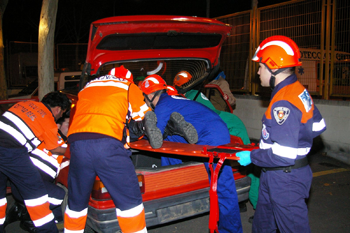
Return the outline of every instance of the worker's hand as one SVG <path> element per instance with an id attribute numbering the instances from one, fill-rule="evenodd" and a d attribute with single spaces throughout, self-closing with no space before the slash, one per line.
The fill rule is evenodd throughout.
<path id="1" fill-rule="evenodd" d="M 248 151 L 242 151 L 237 153 L 236 152 L 236 156 L 240 158 L 241 159 L 237 161 L 240 163 L 240 165 L 245 166 L 249 165 L 251 163 L 250 154 L 252 152 Z"/>

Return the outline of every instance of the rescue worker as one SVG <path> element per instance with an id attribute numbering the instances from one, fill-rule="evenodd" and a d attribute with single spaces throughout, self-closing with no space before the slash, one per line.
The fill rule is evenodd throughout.
<path id="1" fill-rule="evenodd" d="M 68 181 L 68 205 L 65 212 L 64 221 L 65 231 L 83 231 L 86 224 L 88 201 L 97 174 L 108 190 L 116 207 L 116 215 L 122 232 L 147 232 L 144 208 L 137 178 L 130 156 L 132 152 L 124 147 L 123 130 L 127 121 L 131 118 L 135 120 L 137 125 L 144 125 L 147 136 L 153 148 L 158 148 L 162 145 L 163 139 L 161 132 L 156 126 L 156 116 L 146 104 L 141 91 L 136 85 L 127 80 L 133 78 L 130 71 L 122 66 L 115 68 L 115 75 L 102 76 L 91 81 L 80 91 L 74 115 L 68 133 L 68 140 L 71 154 Z"/>
<path id="2" fill-rule="evenodd" d="M 197 90 L 190 90 L 185 93 L 186 98 L 193 100 L 205 105 L 219 115 L 226 124 L 230 134 L 241 138 L 244 144 L 249 144 L 250 140 L 245 126 L 243 122 L 235 115 L 229 112 L 217 110 L 214 106 L 208 99 L 205 95 Z M 193 76 L 189 72 L 185 71 L 180 71 L 175 77 L 173 83 L 176 88 L 180 88 L 191 80 Z"/>
<path id="3" fill-rule="evenodd" d="M 62 162 L 64 158 L 64 155 L 53 154 L 48 150 L 47 150 L 44 141 L 38 147 L 29 154 L 31 160 L 38 169 L 45 186 L 46 190 L 48 193 L 48 200 L 50 204 L 50 209 L 54 215 L 56 223 L 63 221 L 63 217 L 61 205 L 66 194 L 64 189 L 55 184 L 55 180 L 60 171 Z M 24 204 L 23 199 L 15 185 L 10 181 L 12 194 L 14 198 L 15 202 L 8 212 L 4 227 L 12 222 L 19 220 L 21 228 L 29 232 L 36 232 L 34 224 L 32 221 Z M 66 137 L 61 131 L 61 129 L 65 131 L 65 128 L 69 122 L 69 115 L 65 115 L 58 120 L 57 120 L 56 124 L 58 127 L 58 132 L 57 136 L 59 145 L 64 148 L 67 148 Z"/>
<path id="4" fill-rule="evenodd" d="M 178 96 L 171 96 L 167 94 L 167 86 L 164 80 L 159 75 L 150 75 L 145 79 L 141 85 L 142 90 L 144 93 L 147 104 L 153 108 L 158 120 L 157 127 L 163 132 L 165 131 L 169 121 L 173 117 L 174 113 L 181 114 L 185 121 L 193 125 L 197 132 L 199 141 L 195 144 L 215 146 L 230 143 L 230 134 L 225 124 L 217 114 L 205 106 L 197 102 Z M 242 228 L 235 184 L 232 169 L 229 165 L 223 165 L 218 181 L 218 186 L 219 216 L 220 219 L 218 227 L 220 233 L 225 233 L 242 232 Z M 177 164 L 182 163 L 181 159 L 162 157 L 162 166 Z M 177 135 L 169 135 L 163 139 L 169 141 L 187 143 L 188 140 L 181 136 Z M 208 162 L 204 163 L 209 174 Z"/>
<path id="5" fill-rule="evenodd" d="M 294 71 L 296 66 L 301 66 L 299 48 L 293 40 L 284 36 L 273 36 L 264 40 L 258 48 L 252 60 L 259 63 L 259 73 L 262 87 L 270 86 L 272 90 L 271 101 L 262 119 L 262 131 L 259 148 L 250 152 L 245 151 L 235 154 L 240 157 L 239 164 L 246 165 L 252 163 L 263 168 L 260 178 L 259 195 L 252 228 L 254 232 L 274 232 L 278 229 L 282 232 L 310 232 L 308 217 L 308 210 L 305 201 L 309 196 L 312 179 L 312 172 L 308 164 L 307 156 L 312 146 L 313 139 L 326 130 L 326 125 L 324 120 L 305 87 L 298 81 Z"/>
<path id="6" fill-rule="evenodd" d="M 51 92 L 44 97 L 41 102 L 31 101 L 27 101 L 19 102 L 4 113 L 0 118 L 0 182 L 1 186 L 0 199 L 0 232 L 4 232 L 3 224 L 5 220 L 5 213 L 7 205 L 6 196 L 7 179 L 11 180 L 17 188 L 24 201 L 29 214 L 34 223 L 37 232 L 58 232 L 57 228 L 54 221 L 54 216 L 49 208 L 48 195 L 41 177 L 38 170 L 31 161 L 28 153 L 32 152 L 43 142 L 51 153 L 63 155 L 66 149 L 58 145 L 57 126 L 55 122 L 67 110 L 70 105 L 69 99 L 63 94 L 59 92 Z"/>

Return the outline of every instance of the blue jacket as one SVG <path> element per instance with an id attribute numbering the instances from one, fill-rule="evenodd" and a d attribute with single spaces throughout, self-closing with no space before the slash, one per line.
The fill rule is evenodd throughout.
<path id="1" fill-rule="evenodd" d="M 319 135 L 326 130 L 326 126 L 325 122 L 307 90 L 304 87 L 297 79 L 296 75 L 293 74 L 277 85 L 273 91 L 269 106 L 262 119 L 262 132 L 260 142 L 260 149 L 251 152 L 251 161 L 258 166 L 263 167 L 274 167 L 295 165 L 295 159 L 300 159 L 306 156 L 309 152 L 312 146 L 313 138 Z"/>
<path id="2" fill-rule="evenodd" d="M 198 135 L 198 142 L 195 144 L 204 145 L 216 146 L 220 145 L 230 143 L 230 135 L 226 125 L 219 116 L 215 112 L 203 105 L 195 101 L 190 100 L 182 97 L 174 96 L 170 96 L 166 93 L 163 93 L 160 98 L 154 110 L 157 117 L 157 126 L 164 134 L 164 130 L 170 117 L 171 113 L 176 112 L 180 113 L 184 118 L 185 120 L 193 125 L 197 131 Z M 168 141 L 187 143 L 185 139 L 177 135 L 169 136 L 164 140 Z"/>

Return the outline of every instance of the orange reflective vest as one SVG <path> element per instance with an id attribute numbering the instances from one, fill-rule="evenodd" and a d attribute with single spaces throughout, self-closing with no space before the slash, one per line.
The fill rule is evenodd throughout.
<path id="1" fill-rule="evenodd" d="M 57 136 L 58 130 L 55 120 L 51 112 L 43 103 L 34 101 L 25 101 L 23 102 L 19 102 L 13 106 L 1 116 L 3 120 L 0 121 L 0 129 L 4 131 L 20 144 L 28 149 L 28 153 L 32 151 L 44 141 L 46 146 L 46 149 L 50 150 L 54 149 L 58 147 L 58 140 Z"/>
<path id="2" fill-rule="evenodd" d="M 83 132 L 104 134 L 115 138 L 121 141 L 123 137 L 123 131 L 127 119 L 133 118 L 135 121 L 139 121 L 143 119 L 146 112 L 152 110 L 145 104 L 142 92 L 135 84 L 131 83 L 126 80 L 107 75 L 98 78 L 91 81 L 82 89 L 78 95 L 78 102 L 77 102 L 75 114 L 68 132 L 68 136 L 77 133 L 81 133 Z"/>

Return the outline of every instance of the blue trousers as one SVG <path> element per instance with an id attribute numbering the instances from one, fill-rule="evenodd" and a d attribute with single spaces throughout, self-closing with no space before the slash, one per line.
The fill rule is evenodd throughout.
<path id="1" fill-rule="evenodd" d="M 309 193 L 312 181 L 312 172 L 309 166 L 297 169 L 293 169 L 290 173 L 286 173 L 281 170 L 261 172 L 258 200 L 253 222 L 252 231 L 254 233 L 267 233 L 276 232 L 277 228 L 284 233 L 292 233 L 301 232 L 305 233 L 310 232 L 308 217 L 308 211 L 305 199 L 309 198 Z"/>
<path id="2" fill-rule="evenodd" d="M 81 140 L 71 143 L 70 149 L 71 153 L 70 166 L 68 180 L 68 205 L 70 210 L 77 211 L 81 211 L 88 207 L 89 198 L 96 176 L 100 178 L 110 194 L 117 208 L 121 210 L 127 210 L 136 207 L 142 203 L 142 198 L 137 178 L 133 164 L 130 157 L 131 151 L 125 149 L 121 142 L 112 138 L 101 138 L 99 139 Z"/>
<path id="3" fill-rule="evenodd" d="M 47 194 L 46 188 L 38 171 L 30 159 L 26 148 L 8 148 L 0 147 L 0 198 L 6 197 L 7 179 L 10 179 L 12 183 L 16 186 L 20 194 L 23 198 L 25 200 L 35 199 L 43 196 Z M 52 219 L 51 221 L 37 228 L 37 232 L 59 232 L 53 219 Z M 2 225 L 0 227 L 0 232 L 3 232 Z"/>
<path id="4" fill-rule="evenodd" d="M 60 187 L 55 184 L 54 181 L 51 176 L 48 175 L 43 172 L 40 172 L 42 177 L 45 188 L 48 194 L 49 198 L 53 198 L 57 200 L 63 200 L 66 194 L 64 190 Z M 62 201 L 61 204 L 56 204 L 50 203 L 50 209 L 53 213 L 55 217 L 55 220 L 59 222 L 63 221 L 63 216 L 62 209 L 61 207 Z M 11 182 L 11 188 L 12 194 L 15 200 L 20 202 L 23 203 L 24 201 L 15 185 Z M 43 176 L 45 177 L 44 179 Z"/>

